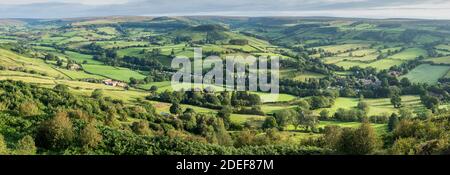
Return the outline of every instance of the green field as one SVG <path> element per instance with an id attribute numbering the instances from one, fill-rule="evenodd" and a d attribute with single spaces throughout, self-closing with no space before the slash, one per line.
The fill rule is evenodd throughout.
<path id="1" fill-rule="evenodd" d="M 445 56 L 447 57 L 430 58 L 423 61 L 429 61 L 434 63 L 435 64 L 450 64 L 450 56 Z"/>
<path id="2" fill-rule="evenodd" d="M 305 81 L 309 79 L 317 79 L 324 78 L 325 76 L 325 75 L 317 73 L 311 72 L 300 72 L 296 70 L 280 70 L 280 74 L 282 78 L 287 78 L 299 81 Z"/>
<path id="3" fill-rule="evenodd" d="M 103 65 L 95 65 L 85 64 L 87 65 L 83 65 L 83 69 L 87 72 L 93 74 L 102 76 L 121 81 L 127 82 L 129 81 L 131 77 L 138 79 L 142 79 L 146 77 L 145 76 L 135 71 L 125 68 L 121 68 Z"/>
<path id="4" fill-rule="evenodd" d="M 391 103 L 389 98 L 386 98 L 374 99 L 367 98 L 363 100 L 369 104 L 369 111 L 368 116 L 384 114 L 386 114 L 390 115 L 390 114 L 398 111 L 398 109 L 395 109 Z M 325 108 L 332 114 L 334 114 L 339 108 L 348 109 L 355 108 L 360 100 L 356 98 L 346 98 L 340 97 L 335 100 L 335 104 L 330 108 Z M 423 106 L 421 105 L 420 98 L 417 96 L 411 96 L 407 95 L 409 96 L 402 96 L 402 103 L 404 107 L 409 108 L 415 110 L 423 109 Z M 324 109 L 319 109 L 314 112 L 317 114 Z"/>
<path id="5" fill-rule="evenodd" d="M 329 121 L 320 121 L 319 126 L 320 127 L 324 127 L 330 125 L 336 125 L 342 127 L 356 128 L 360 126 L 362 124 L 358 122 L 347 122 Z M 371 124 L 371 125 L 375 130 L 377 134 L 381 136 L 381 134 L 383 134 L 387 132 L 387 125 L 385 124 Z"/>
<path id="6" fill-rule="evenodd" d="M 377 68 L 375 69 L 382 70 L 387 69 L 395 65 L 400 65 L 405 61 L 390 59 L 384 59 L 376 61 L 366 64 L 368 63 L 357 62 L 349 61 L 345 61 L 339 62 L 335 65 L 343 67 L 344 69 L 348 69 L 355 66 L 358 66 L 363 68 L 370 67 Z"/>
<path id="7" fill-rule="evenodd" d="M 391 56 L 389 57 L 393 59 L 406 60 L 412 60 L 420 56 L 424 56 L 425 57 L 427 56 L 427 52 L 423 49 L 417 48 L 409 48 L 402 51 L 401 52 Z"/>
<path id="8" fill-rule="evenodd" d="M 440 78 L 444 77 L 448 72 L 450 68 L 449 66 L 442 66 L 426 64 L 422 64 L 412 70 L 407 74 L 402 77 L 407 77 L 411 82 L 418 83 L 436 84 Z"/>
<path id="9" fill-rule="evenodd" d="M 60 68 L 56 69 L 72 79 L 76 80 L 77 79 L 98 79 L 102 80 L 107 78 L 106 77 L 93 74 L 89 74 L 83 71 L 73 71 L 65 69 L 58 69 Z"/>
<path id="10" fill-rule="evenodd" d="M 355 50 L 365 48 L 369 46 L 368 44 L 342 44 L 338 45 L 334 45 L 318 47 L 314 48 L 315 49 L 319 49 L 319 48 L 323 49 L 328 52 L 335 53 L 339 53 L 346 52 L 348 50 L 353 49 Z"/>
<path id="11" fill-rule="evenodd" d="M 32 70 L 38 73 L 53 77 L 66 78 L 66 76 L 60 72 L 56 70 L 54 70 L 52 66 L 48 64 L 47 64 L 43 61 L 44 60 L 31 58 L 19 55 L 13 52 L 2 49 L 0 49 L 0 66 L 6 67 L 9 68 L 23 68 L 27 70 Z"/>

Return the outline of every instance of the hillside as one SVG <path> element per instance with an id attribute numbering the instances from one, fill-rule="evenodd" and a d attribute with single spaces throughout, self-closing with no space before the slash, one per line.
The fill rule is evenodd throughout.
<path id="1" fill-rule="evenodd" d="M 382 20 L 342 18 L 262 17 L 198 17 L 101 17 L 46 20 L 34 19 L 0 20 L 0 134 L 3 138 L 8 154 L 225 154 L 407 154 L 441 153 L 450 150 L 450 143 L 443 137 L 448 135 L 448 108 L 450 100 L 450 33 L 448 21 L 389 19 Z M 193 48 L 201 48 L 204 56 L 216 55 L 223 59 L 227 56 L 276 56 L 280 58 L 279 85 L 280 95 L 258 91 L 225 91 L 226 86 L 193 84 L 171 85 L 171 78 L 176 70 L 171 67 L 172 59 L 177 56 L 193 57 Z M 344 148 L 336 142 L 347 145 L 347 136 L 360 132 L 369 134 L 353 139 L 371 139 L 366 142 L 380 143 L 364 152 L 353 152 L 354 144 Z M 29 150 L 19 150 L 25 139 L 31 146 Z M 435 142 L 443 143 L 438 147 L 424 150 Z M 401 146 L 407 141 L 413 146 L 405 148 Z M 184 91 L 198 88 L 202 91 Z"/>

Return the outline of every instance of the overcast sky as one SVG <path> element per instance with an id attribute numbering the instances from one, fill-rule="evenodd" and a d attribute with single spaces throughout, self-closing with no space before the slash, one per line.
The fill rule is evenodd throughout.
<path id="1" fill-rule="evenodd" d="M 250 16 L 325 16 L 348 17 L 383 18 L 415 18 L 438 19 L 450 19 L 450 0 L 276 0 L 228 0 L 224 1 L 216 0 L 0 0 L 0 18 L 56 18 L 79 17 L 104 16 L 172 16 L 195 15 Z"/>

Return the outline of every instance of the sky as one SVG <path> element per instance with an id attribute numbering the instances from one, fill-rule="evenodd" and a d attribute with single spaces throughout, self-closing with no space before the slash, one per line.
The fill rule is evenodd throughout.
<path id="1" fill-rule="evenodd" d="M 64 18 L 83 17 L 106 16 L 181 16 L 204 15 L 231 16 L 322 16 L 345 17 L 380 18 L 411 18 L 434 19 L 450 19 L 450 0 L 229 0 L 225 1 L 215 0 L 0 0 L 0 18 Z"/>

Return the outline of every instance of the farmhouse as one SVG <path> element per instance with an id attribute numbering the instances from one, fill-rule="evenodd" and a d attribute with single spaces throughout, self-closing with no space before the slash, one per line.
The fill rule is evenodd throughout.
<path id="1" fill-rule="evenodd" d="M 125 88 L 129 86 L 125 83 L 118 81 L 117 81 L 110 79 L 105 79 L 107 80 L 103 80 L 103 83 L 106 85 L 116 87 L 121 87 Z"/>
<path id="2" fill-rule="evenodd" d="M 396 77 L 402 76 L 401 75 L 402 73 L 398 71 L 391 71 L 390 70 L 389 75 Z"/>
<path id="3" fill-rule="evenodd" d="M 65 67 L 69 70 L 74 70 L 75 71 L 83 69 L 82 68 L 80 65 L 72 63 L 67 64 L 67 67 Z"/>

